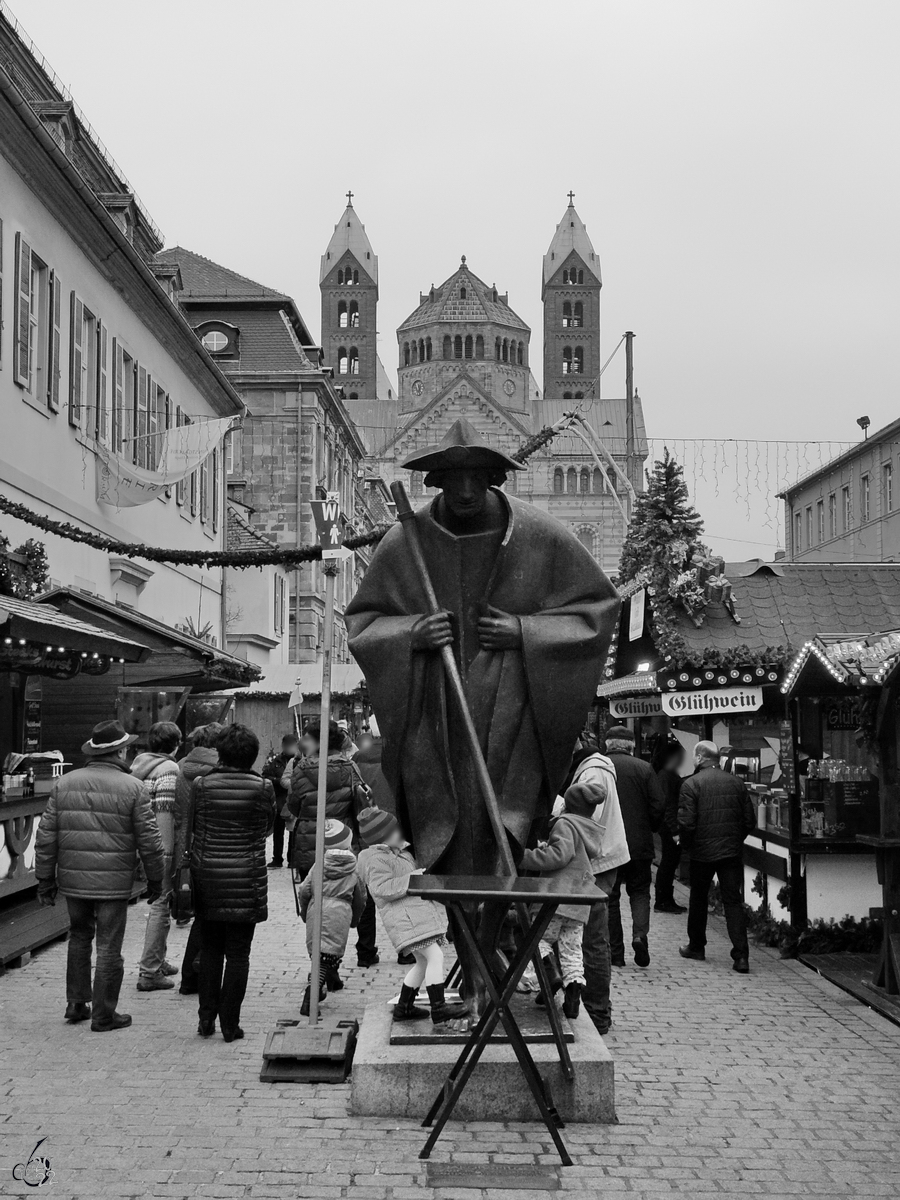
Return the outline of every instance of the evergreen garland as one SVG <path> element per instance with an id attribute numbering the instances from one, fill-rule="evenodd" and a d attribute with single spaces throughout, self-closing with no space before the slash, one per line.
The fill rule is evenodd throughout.
<path id="1" fill-rule="evenodd" d="M 11 552 L 9 539 L 0 532 L 0 595 L 6 594 L 21 599 L 29 599 L 48 589 L 49 583 L 49 566 L 43 543 L 30 539 Z M 25 558 L 24 568 L 20 571 L 13 568 L 8 557 L 10 553 Z"/>

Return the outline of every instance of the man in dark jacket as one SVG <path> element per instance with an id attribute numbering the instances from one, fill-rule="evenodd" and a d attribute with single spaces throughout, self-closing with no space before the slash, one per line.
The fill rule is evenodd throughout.
<path id="1" fill-rule="evenodd" d="M 654 847 L 652 833 L 659 828 L 665 810 L 665 796 L 656 774 L 648 763 L 634 756 L 635 741 L 633 732 L 625 726 L 615 726 L 609 729 L 606 738 L 607 755 L 615 766 L 618 792 L 631 861 L 618 868 L 616 880 L 609 898 L 609 937 L 612 965 L 625 966 L 624 938 L 620 907 L 620 896 L 622 885 L 627 889 L 632 913 L 632 945 L 636 966 L 647 967 L 650 961 L 648 942 L 650 919 L 650 896 Z"/>
<path id="2" fill-rule="evenodd" d="M 81 750 L 90 761 L 55 784 L 36 837 L 35 871 L 40 905 L 54 905 L 58 891 L 66 898 L 70 921 L 66 988 L 67 1000 L 65 1019 L 73 1023 L 91 1018 L 92 1031 L 111 1031 L 131 1025 L 132 1017 L 115 1011 L 125 969 L 121 952 L 137 857 L 143 862 L 148 882 L 148 904 L 160 898 L 164 871 L 163 845 L 145 784 L 132 776 L 125 762 L 128 747 L 136 740 L 116 720 L 98 724 Z M 96 935 L 96 969 L 91 983 L 91 952 Z"/>
<path id="3" fill-rule="evenodd" d="M 742 847 L 747 836 L 756 826 L 756 813 L 744 781 L 719 768 L 719 750 L 713 742 L 700 741 L 694 749 L 695 774 L 683 783 L 680 794 L 678 820 L 681 840 L 691 853 L 690 878 L 691 882 L 687 931 L 689 940 L 679 951 L 683 958 L 705 960 L 708 895 L 713 878 L 718 877 L 729 935 L 732 942 L 733 970 L 747 974 L 749 950 L 743 900 L 743 872 Z"/>
<path id="4" fill-rule="evenodd" d="M 288 790 L 281 782 L 289 763 L 300 753 L 299 739 L 296 734 L 287 734 L 282 738 L 280 754 L 271 754 L 262 768 L 262 776 L 272 783 L 275 795 L 275 805 L 276 813 L 273 831 L 273 847 L 272 858 L 268 865 L 269 870 L 280 869 L 284 864 L 284 845 L 286 826 L 281 814 L 288 797 Z M 293 835 L 288 836 L 288 863 L 292 859 Z"/>

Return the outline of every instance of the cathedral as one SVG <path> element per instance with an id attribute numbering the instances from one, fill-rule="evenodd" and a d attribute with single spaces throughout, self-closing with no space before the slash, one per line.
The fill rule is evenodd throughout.
<path id="1" fill-rule="evenodd" d="M 323 352 L 363 440 L 386 482 L 402 477 L 415 503 L 427 498 L 422 476 L 402 470 L 400 464 L 419 448 L 439 442 L 455 419 L 465 417 L 491 442 L 512 455 L 531 436 L 579 406 L 602 444 L 599 456 L 577 432 L 563 433 L 527 460 L 527 470 L 510 477 L 505 487 L 557 517 L 578 537 L 607 572 L 616 571 L 627 517 L 625 398 L 601 399 L 597 378 L 601 369 L 600 320 L 600 261 L 571 197 L 542 262 L 543 333 L 541 389 L 531 370 L 531 329 L 509 304 L 509 296 L 475 275 L 464 256 L 454 273 L 439 286 L 431 286 L 398 329 L 397 388 L 392 384 L 377 352 L 378 259 L 348 193 L 348 204 L 321 259 L 320 281 Z M 640 398 L 635 397 L 632 478 L 638 488 L 647 448 Z"/>

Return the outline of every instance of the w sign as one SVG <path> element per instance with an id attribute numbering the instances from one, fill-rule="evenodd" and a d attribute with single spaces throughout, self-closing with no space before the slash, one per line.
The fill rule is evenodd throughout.
<path id="1" fill-rule="evenodd" d="M 323 558 L 336 558 L 343 557 L 342 546 L 343 520 L 340 508 L 338 493 L 328 493 L 326 500 L 315 500 L 311 502 L 318 540 L 322 547 Z"/>

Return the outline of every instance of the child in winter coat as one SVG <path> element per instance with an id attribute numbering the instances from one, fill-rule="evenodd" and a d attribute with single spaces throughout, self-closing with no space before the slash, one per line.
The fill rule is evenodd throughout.
<path id="1" fill-rule="evenodd" d="M 327 820 L 325 828 L 325 849 L 323 879 L 320 966 L 320 1001 L 325 999 L 328 991 L 340 991 L 344 986 L 339 971 L 351 928 L 357 924 L 366 902 L 365 886 L 357 873 L 357 860 L 351 849 L 352 831 L 338 820 Z M 312 955 L 312 915 L 310 911 L 314 898 L 313 890 L 316 873 L 314 868 L 307 875 L 299 891 L 300 916 L 306 924 L 307 951 Z M 301 1007 L 301 1015 L 309 1015 L 311 976 Z"/>
<path id="2" fill-rule="evenodd" d="M 601 830 L 592 817 L 597 806 L 603 798 L 597 785 L 592 783 L 575 783 L 566 792 L 564 810 L 552 824 L 548 842 L 524 853 L 520 866 L 523 871 L 537 871 L 562 885 L 594 884 L 593 861 L 600 852 Z M 540 943 L 540 951 L 555 991 L 561 985 L 565 992 L 563 1009 L 567 1017 L 577 1018 L 585 980 L 582 944 L 583 932 L 590 910 L 589 905 L 560 905 Z M 559 956 L 559 968 L 553 955 L 554 942 Z"/>
<path id="3" fill-rule="evenodd" d="M 443 907 L 432 901 L 408 894 L 409 878 L 415 874 L 424 874 L 407 847 L 398 822 L 393 815 L 374 806 L 360 811 L 358 818 L 360 837 L 365 847 L 359 857 L 359 870 L 380 914 L 387 933 L 396 951 L 411 953 L 416 960 L 402 984 L 399 1002 L 394 1009 L 394 1019 L 404 1021 L 426 1018 L 428 1013 L 414 1006 L 419 987 L 424 983 L 429 997 L 432 1021 L 436 1025 L 468 1017 L 466 1005 L 449 1003 L 445 1000 L 443 954 L 447 921 Z"/>

